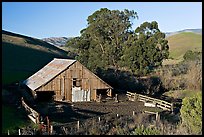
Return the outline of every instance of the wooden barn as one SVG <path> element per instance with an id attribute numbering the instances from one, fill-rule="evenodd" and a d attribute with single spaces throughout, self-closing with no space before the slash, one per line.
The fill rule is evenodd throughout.
<path id="1" fill-rule="evenodd" d="M 113 88 L 93 73 L 84 66 L 79 62 L 75 60 L 67 59 L 60 59 L 54 58 L 51 62 L 46 65 L 41 69 L 37 72 L 24 81 L 22 82 L 33 92 L 31 93 L 36 97 L 41 94 L 53 94 L 54 100 L 58 101 L 71 102 L 93 101 L 96 101 L 100 94 L 112 97 L 112 90 Z"/>

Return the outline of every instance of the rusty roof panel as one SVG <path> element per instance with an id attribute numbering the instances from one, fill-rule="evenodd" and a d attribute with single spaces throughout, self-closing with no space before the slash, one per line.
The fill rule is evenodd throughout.
<path id="1" fill-rule="evenodd" d="M 23 82 L 25 84 L 32 90 L 36 90 L 36 89 L 45 84 L 53 78 L 63 71 L 75 62 L 76 62 L 76 60 L 66 59 L 60 59 L 54 58 L 53 60 L 37 72 Z"/>

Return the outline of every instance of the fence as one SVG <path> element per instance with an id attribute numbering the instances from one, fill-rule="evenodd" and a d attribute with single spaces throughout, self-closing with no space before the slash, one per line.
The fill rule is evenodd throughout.
<path id="1" fill-rule="evenodd" d="M 126 127 L 130 124 L 134 125 L 135 112 L 133 110 L 133 114 L 131 115 L 127 115 L 111 114 L 107 114 L 86 119 L 80 119 L 77 121 L 75 121 L 63 124 L 56 124 L 58 123 L 53 124 L 54 134 L 52 135 L 95 135 L 108 134 L 111 130 L 112 127 L 121 126 L 121 128 L 125 128 Z"/>
<path id="2" fill-rule="evenodd" d="M 29 112 L 28 117 L 35 123 L 39 123 L 39 115 L 40 117 L 39 113 L 27 105 L 24 100 L 22 96 L 21 100 L 22 102 L 22 106 L 24 107 L 27 112 Z"/>
<path id="3" fill-rule="evenodd" d="M 141 101 L 145 103 L 149 102 L 155 104 L 155 106 L 160 108 L 164 110 L 171 111 L 173 111 L 173 104 L 166 101 L 165 101 L 158 99 L 154 98 L 139 94 L 128 92 L 126 93 L 128 94 L 126 94 L 129 100 L 134 101 L 139 100 L 137 101 Z"/>

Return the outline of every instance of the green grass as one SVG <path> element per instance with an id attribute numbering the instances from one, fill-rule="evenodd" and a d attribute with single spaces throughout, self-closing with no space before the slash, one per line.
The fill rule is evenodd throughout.
<path id="1" fill-rule="evenodd" d="M 176 90 L 172 91 L 169 91 L 164 93 L 164 95 L 175 98 L 180 99 L 182 99 L 186 97 L 190 97 L 194 95 L 194 94 L 199 92 L 201 91 L 187 90 Z"/>
<path id="2" fill-rule="evenodd" d="M 52 45 L 46 43 L 40 40 L 20 35 L 12 33 L 4 32 L 3 30 L 2 35 L 2 75 L 3 75 L 2 79 L 2 83 L 3 85 L 24 80 L 36 72 L 48 63 L 54 58 L 70 58 L 67 56 L 67 52 L 64 51 Z"/>
<path id="3" fill-rule="evenodd" d="M 12 134 L 17 130 L 20 128 L 21 128 L 31 123 L 30 122 L 28 119 L 29 118 L 25 118 L 25 114 L 24 114 L 20 111 L 19 111 L 14 108 L 10 106 L 2 105 L 2 134 L 7 134 L 9 129 L 9 133 Z"/>
<path id="4" fill-rule="evenodd" d="M 11 83 L 19 82 L 19 80 L 23 80 L 28 78 L 28 77 L 32 75 L 32 73 L 31 72 L 17 71 L 3 71 L 2 74 L 3 84 L 6 85 L 7 85 Z"/>
<path id="5" fill-rule="evenodd" d="M 200 51 L 202 50 L 202 35 L 193 33 L 191 32 L 183 32 L 169 37 L 167 38 L 170 49 L 169 48 L 170 52 L 170 57 L 173 57 L 175 59 L 181 59 L 187 50 Z"/>

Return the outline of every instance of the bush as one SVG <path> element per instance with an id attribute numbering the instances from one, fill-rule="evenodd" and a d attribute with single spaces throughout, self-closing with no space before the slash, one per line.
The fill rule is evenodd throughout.
<path id="1" fill-rule="evenodd" d="M 196 60 L 201 58 L 201 54 L 203 54 L 201 52 L 188 50 L 184 55 L 184 57 L 183 55 L 184 60 L 188 61 L 189 60 Z"/>
<path id="2" fill-rule="evenodd" d="M 186 97 L 183 99 L 182 106 L 180 111 L 181 113 L 182 125 L 184 125 L 189 131 L 189 133 L 194 134 L 202 134 L 202 92 L 200 92 L 191 97 Z"/>
<path id="3" fill-rule="evenodd" d="M 197 90 L 202 90 L 202 60 L 194 60 L 192 61 L 188 61 L 182 62 L 176 65 L 170 66 L 163 66 L 158 74 L 162 82 L 163 87 L 167 90 L 176 90 L 180 89 Z"/>
<path id="4" fill-rule="evenodd" d="M 133 131 L 131 135 L 160 135 L 160 131 L 155 128 L 151 128 L 147 127 L 146 129 L 143 125 L 139 127 L 138 127 Z"/>
<path id="5" fill-rule="evenodd" d="M 186 83 L 187 87 L 186 88 L 190 90 L 202 90 L 202 64 L 200 62 L 194 61 L 192 61 L 187 64 L 189 64 L 188 75 L 186 76 L 186 80 L 187 82 Z"/>

